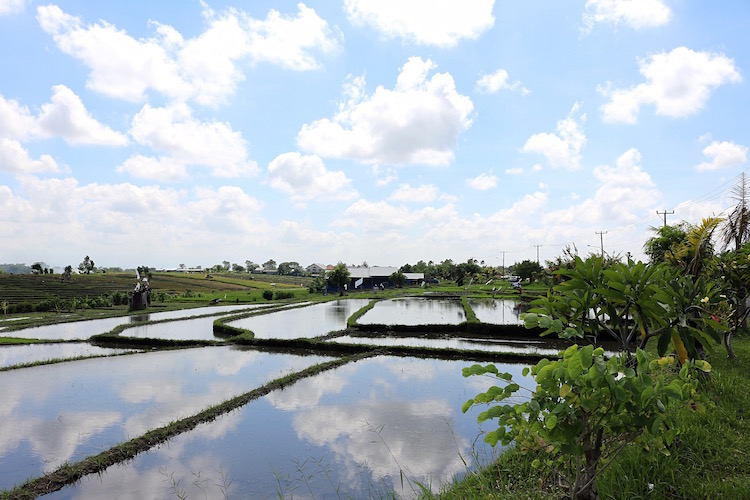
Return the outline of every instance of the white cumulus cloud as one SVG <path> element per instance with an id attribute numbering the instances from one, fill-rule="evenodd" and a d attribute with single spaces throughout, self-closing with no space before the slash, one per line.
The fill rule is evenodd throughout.
<path id="1" fill-rule="evenodd" d="M 454 160 L 453 149 L 457 143 L 459 134 L 470 126 L 473 104 L 469 98 L 458 93 L 452 76 L 447 73 L 438 73 L 428 77 L 435 66 L 430 59 L 426 60 L 412 56 L 403 67 L 392 91 L 379 85 L 371 95 L 366 94 L 362 77 L 352 79 L 344 87 L 345 101 L 340 104 L 338 113 L 331 119 L 325 118 L 303 126 L 297 137 L 299 146 L 322 157 L 354 159 L 364 163 L 397 165 L 406 164 L 447 165 Z"/>
<path id="2" fill-rule="evenodd" d="M 32 159 L 29 155 L 28 151 L 16 140 L 0 137 L 0 172 L 4 172 L 20 174 L 41 173 L 52 173 L 61 172 L 60 168 L 52 157 L 48 155 L 43 155 L 38 159 Z"/>
<path id="3" fill-rule="evenodd" d="M 351 22 L 356 25 L 369 25 L 387 37 L 400 39 L 422 45 L 432 45 L 444 47 L 454 46 L 463 39 L 473 40 L 492 27 L 495 21 L 492 11 L 495 0 L 474 0 L 470 2 L 456 2 L 449 0 L 410 0 L 406 2 L 394 0 L 346 0 L 344 8 Z"/>
<path id="4" fill-rule="evenodd" d="M 593 171 L 593 176 L 599 186 L 593 196 L 567 208 L 548 213 L 543 220 L 546 225 L 555 225 L 561 228 L 584 225 L 599 224 L 627 224 L 638 220 L 646 210 L 653 206 L 660 199 L 660 193 L 656 190 L 649 174 L 641 168 L 641 153 L 636 148 L 632 148 L 617 158 L 615 166 L 598 166 Z"/>
<path id="5" fill-rule="evenodd" d="M 600 92 L 611 100 L 602 106 L 603 118 L 605 122 L 621 122 L 631 124 L 636 124 L 641 105 L 648 104 L 656 105 L 656 114 L 675 118 L 687 116 L 696 113 L 704 107 L 713 90 L 723 84 L 741 82 L 741 76 L 732 59 L 720 54 L 705 51 L 697 52 L 685 47 L 678 47 L 668 53 L 664 52 L 653 55 L 639 61 L 639 71 L 647 81 L 629 89 L 613 89 L 600 86 Z"/>
<path id="6" fill-rule="evenodd" d="M 301 202 L 316 199 L 328 199 L 349 200 L 357 197 L 358 193 L 351 185 L 351 180 L 341 171 L 331 171 L 327 170 L 321 158 L 315 155 L 302 155 L 296 152 L 280 154 L 268 165 L 268 172 L 269 184 L 274 188 L 289 194 L 295 202 Z"/>
<path id="7" fill-rule="evenodd" d="M 45 134 L 62 137 L 70 144 L 92 144 L 116 146 L 122 146 L 128 143 L 127 136 L 113 130 L 109 127 L 99 122 L 87 111 L 78 95 L 64 85 L 55 85 L 53 89 L 53 95 L 50 102 L 42 106 L 38 121 L 40 127 Z"/>
<path id="8" fill-rule="evenodd" d="M 28 0 L 0 0 L 0 15 L 10 14 L 23 11 Z"/>
<path id="9" fill-rule="evenodd" d="M 523 95 L 527 95 L 531 91 L 522 86 L 521 81 L 509 82 L 509 76 L 506 70 L 502 69 L 499 69 L 492 73 L 483 75 L 476 83 L 476 87 L 479 92 L 488 93 L 495 93 L 501 90 L 519 91 Z"/>
<path id="10" fill-rule="evenodd" d="M 187 165 L 199 165 L 209 167 L 216 177 L 232 177 L 254 175 L 258 170 L 257 164 L 248 158 L 247 144 L 240 133 L 233 131 L 229 124 L 218 122 L 202 122 L 194 118 L 189 107 L 183 103 L 176 103 L 159 109 L 145 105 L 133 119 L 130 133 L 137 142 L 148 146 L 157 152 L 168 155 L 175 161 Z"/>
<path id="11" fill-rule="evenodd" d="M 163 182 L 169 182 L 178 181 L 184 179 L 188 176 L 186 165 L 169 157 L 154 158 L 141 155 L 136 155 L 129 158 L 115 169 L 121 173 L 127 173 L 133 177 Z"/>
<path id="12" fill-rule="evenodd" d="M 388 200 L 392 201 L 406 203 L 426 203 L 434 201 L 438 196 L 438 188 L 433 185 L 424 185 L 413 187 L 408 184 L 401 184 L 391 195 Z"/>
<path id="13" fill-rule="evenodd" d="M 34 116 L 30 112 L 27 107 L 23 106 L 15 100 L 7 99 L 0 93 L 0 136 L 22 140 L 32 136 L 38 135 L 39 131 L 37 122 Z"/>
<path id="14" fill-rule="evenodd" d="M 609 23 L 617 25 L 623 23 L 635 29 L 657 27 L 666 24 L 670 19 L 672 10 L 661 0 L 588 0 L 586 4 L 586 11 L 583 16 L 584 32 L 590 31 L 596 23 Z"/>
<path id="15" fill-rule="evenodd" d="M 574 169 L 580 167 L 581 151 L 587 140 L 582 125 L 586 119 L 586 114 L 578 114 L 580 106 L 576 103 L 567 117 L 557 123 L 557 134 L 551 133 L 540 133 L 532 135 L 523 146 L 522 151 L 529 153 L 537 153 L 543 155 L 550 166 Z"/>
<path id="16" fill-rule="evenodd" d="M 86 25 L 82 19 L 65 13 L 56 4 L 37 7 L 37 19 L 42 29 L 52 35 L 60 51 L 82 61 L 90 70 L 87 82 L 88 88 L 111 97 L 137 102 L 145 99 L 151 89 L 172 99 L 193 99 L 204 105 L 219 105 L 235 91 L 237 83 L 243 79 L 242 63 L 266 62 L 294 70 L 318 69 L 321 65 L 316 55 L 334 52 L 340 46 L 338 37 L 314 11 L 299 3 L 296 16 L 285 16 L 274 10 L 270 11 L 265 20 L 255 19 L 236 8 L 219 15 L 207 8 L 203 9 L 207 27 L 197 36 L 187 40 L 173 27 L 152 21 L 155 32 L 153 37 L 136 39 L 123 30 L 105 21 Z"/>
<path id="17" fill-rule="evenodd" d="M 730 142 L 724 141 L 720 142 L 714 141 L 703 149 L 703 154 L 711 161 L 699 163 L 695 168 L 699 171 L 708 171 L 721 169 L 743 164 L 747 161 L 747 147 Z"/>
<path id="18" fill-rule="evenodd" d="M 498 179 L 494 174 L 490 172 L 480 174 L 479 176 L 473 178 L 467 179 L 466 183 L 470 188 L 481 191 L 493 189 L 497 187 Z"/>

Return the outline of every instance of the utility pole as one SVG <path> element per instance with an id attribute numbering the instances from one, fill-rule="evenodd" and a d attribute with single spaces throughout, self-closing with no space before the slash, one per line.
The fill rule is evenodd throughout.
<path id="1" fill-rule="evenodd" d="M 537 253 L 537 262 L 539 265 L 539 248 L 543 245 L 532 245 L 536 247 Z"/>
<path id="2" fill-rule="evenodd" d="M 603 236 L 603 235 L 608 233 L 606 232 L 608 231 L 602 231 L 600 232 L 596 232 L 594 233 L 600 235 L 601 249 L 601 253 L 602 259 L 604 256 Z"/>
<path id="3" fill-rule="evenodd" d="M 507 251 L 501 251 L 503 259 L 502 270 L 502 275 L 504 275 L 506 274 L 505 269 L 505 253 L 506 255 Z"/>
<path id="4" fill-rule="evenodd" d="M 657 215 L 663 215 L 664 223 L 665 228 L 667 224 L 667 220 L 666 217 L 668 214 L 674 214 L 674 210 L 670 211 L 663 210 L 665 211 L 659 212 L 658 210 L 656 211 Z"/>

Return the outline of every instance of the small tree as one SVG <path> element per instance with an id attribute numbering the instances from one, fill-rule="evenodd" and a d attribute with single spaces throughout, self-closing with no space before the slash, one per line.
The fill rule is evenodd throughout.
<path id="1" fill-rule="evenodd" d="M 32 264 L 31 268 L 33 272 L 34 270 L 35 272 L 35 274 L 41 274 L 43 273 L 43 269 L 41 263 L 37 263 L 39 262 Z"/>
<path id="2" fill-rule="evenodd" d="M 659 452 L 669 455 L 668 448 L 678 433 L 674 416 L 674 406 L 680 402 L 690 402 L 691 407 L 704 410 L 703 402 L 693 400 L 698 382 L 693 375 L 694 370 L 710 371 L 710 365 L 701 359 L 682 367 L 677 377 L 661 368 L 674 364 L 674 358 L 668 357 L 648 362 L 646 354 L 639 349 L 636 354 L 637 364 L 635 368 L 629 366 L 624 355 L 606 358 L 603 349 L 589 345 L 581 349 L 573 344 L 555 361 L 543 359 L 530 369 L 523 369 L 524 377 L 530 372 L 536 382 L 536 388 L 529 391 L 528 401 L 513 405 L 498 404 L 514 396 L 521 388 L 508 373 L 499 373 L 494 365 L 474 365 L 463 370 L 463 376 L 492 374 L 507 385 L 503 388 L 495 386 L 463 404 L 463 412 L 478 404 L 487 404 L 490 408 L 478 416 L 479 422 L 497 418 L 499 428 L 486 434 L 485 441 L 494 446 L 500 441 L 504 446 L 514 441 L 523 454 L 533 450 L 541 453 L 545 465 L 556 470 L 568 490 L 569 499 L 597 500 L 595 479 L 629 443 L 634 443 L 650 453 Z M 535 467 L 542 465 L 542 460 L 536 459 L 531 463 Z"/>
<path id="3" fill-rule="evenodd" d="M 87 254 L 83 260 L 78 267 L 79 271 L 86 274 L 90 274 L 94 269 L 95 271 L 95 266 L 94 261 L 90 259 L 90 258 Z"/>
<path id="4" fill-rule="evenodd" d="M 245 270 L 246 269 L 242 266 L 236 263 L 235 262 L 232 266 L 232 271 L 236 273 L 243 273 Z"/>
<path id="5" fill-rule="evenodd" d="M 333 284 L 338 287 L 339 291 L 339 295 L 344 295 L 344 285 L 348 284 L 350 280 L 350 273 L 344 263 L 339 262 L 334 268 L 328 277 L 328 280 Z"/>
<path id="6" fill-rule="evenodd" d="M 61 279 L 63 281 L 67 281 L 71 279 L 72 271 L 72 267 L 71 265 L 67 265 L 64 269 Z"/>
<path id="7" fill-rule="evenodd" d="M 263 266 L 264 269 L 275 269 L 277 268 L 277 264 L 275 260 L 271 259 L 270 259 L 264 263 Z"/>
<path id="8" fill-rule="evenodd" d="M 406 283 L 406 277 L 404 273 L 400 271 L 396 271 L 389 276 L 389 281 L 393 283 L 397 287 L 402 288 Z"/>
<path id="9" fill-rule="evenodd" d="M 525 260 L 514 265 L 514 273 L 519 276 L 523 280 L 532 280 L 543 272 L 542 266 L 538 263 L 534 261 L 529 260 Z"/>
<path id="10" fill-rule="evenodd" d="M 277 271 L 279 275 L 283 275 L 298 276 L 302 274 L 302 268 L 300 264 L 295 261 L 290 262 L 283 262 L 278 265 Z"/>

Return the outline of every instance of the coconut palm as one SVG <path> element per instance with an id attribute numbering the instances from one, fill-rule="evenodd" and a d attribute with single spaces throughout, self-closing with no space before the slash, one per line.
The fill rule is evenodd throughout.
<path id="1" fill-rule="evenodd" d="M 745 174 L 742 172 L 739 182 L 733 188 L 731 192 L 731 198 L 735 200 L 737 204 L 724 221 L 721 234 L 725 249 L 733 243 L 735 251 L 739 251 L 742 245 L 750 239 L 750 193 L 746 181 Z"/>

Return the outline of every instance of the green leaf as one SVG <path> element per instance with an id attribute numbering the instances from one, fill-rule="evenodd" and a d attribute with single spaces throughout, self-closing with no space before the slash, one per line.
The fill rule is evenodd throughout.
<path id="1" fill-rule="evenodd" d="M 467 401 L 462 405 L 462 412 L 465 413 L 473 406 L 475 400 L 471 399 Z"/>
<path id="2" fill-rule="evenodd" d="M 588 369 L 592 366 L 593 354 L 593 345 L 586 345 L 580 352 L 581 364 L 584 369 Z"/>
<path id="3" fill-rule="evenodd" d="M 553 414 L 548 414 L 545 419 L 545 426 L 550 430 L 554 429 L 557 423 L 557 416 Z"/>
<path id="4" fill-rule="evenodd" d="M 567 384 L 563 384 L 560 388 L 560 396 L 564 398 L 565 397 L 571 392 L 571 386 Z"/>
<path id="5" fill-rule="evenodd" d="M 576 379 L 582 375 L 583 371 L 583 367 L 581 357 L 580 355 L 572 355 L 568 360 L 568 371 L 572 379 Z"/>
<path id="6" fill-rule="evenodd" d="M 546 316 L 540 316 L 538 322 L 538 323 L 540 327 L 545 329 L 549 329 L 552 324 L 552 319 L 548 316 L 544 315 Z"/>

